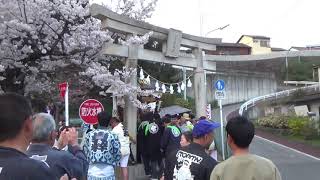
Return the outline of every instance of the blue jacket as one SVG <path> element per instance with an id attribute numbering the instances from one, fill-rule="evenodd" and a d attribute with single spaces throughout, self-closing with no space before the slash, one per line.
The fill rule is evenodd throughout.
<path id="1" fill-rule="evenodd" d="M 45 165 L 49 167 L 52 172 L 59 178 L 65 174 L 66 174 L 71 178 L 75 178 L 79 180 L 85 179 L 87 177 L 88 167 L 89 165 L 83 152 L 78 146 L 73 147 L 68 145 L 68 151 L 59 150 L 55 148 L 53 148 L 46 144 L 31 144 L 27 151 L 27 155 L 33 159 L 42 161 Z"/>
<path id="2" fill-rule="evenodd" d="M 36 160 L 31 159 L 25 154 L 12 148 L 0 147 L 0 180 L 57 180 L 57 179 L 47 166 L 40 162 Z"/>
<path id="3" fill-rule="evenodd" d="M 99 163 L 115 166 L 120 160 L 121 159 L 120 144 L 118 137 L 108 129 L 97 129 L 87 133 L 84 139 L 84 146 L 83 148 L 88 160 L 90 164 Z"/>
<path id="4" fill-rule="evenodd" d="M 163 152 L 164 152 L 166 156 L 171 152 L 176 150 L 180 148 L 181 132 L 181 131 L 177 126 L 171 125 L 169 126 L 167 126 L 164 131 L 163 134 L 161 141 L 161 148 Z"/>

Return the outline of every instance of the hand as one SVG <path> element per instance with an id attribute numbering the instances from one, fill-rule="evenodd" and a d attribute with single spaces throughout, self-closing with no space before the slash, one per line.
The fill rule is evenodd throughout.
<path id="1" fill-rule="evenodd" d="M 68 176 L 67 175 L 66 173 L 65 175 L 60 178 L 60 180 L 69 180 Z M 71 180 L 78 180 L 76 178 L 72 178 Z"/>
<path id="2" fill-rule="evenodd" d="M 62 132 L 61 130 L 60 136 L 58 140 L 58 144 L 57 145 L 58 149 L 63 149 L 68 143 L 67 131 L 65 128 Z"/>
<path id="3" fill-rule="evenodd" d="M 136 144 L 136 140 L 131 136 L 129 134 L 129 140 L 134 144 Z"/>
<path id="4" fill-rule="evenodd" d="M 68 140 L 68 144 L 72 145 L 70 146 L 74 146 L 78 145 L 78 133 L 75 128 L 69 128 L 69 131 L 67 132 Z"/>

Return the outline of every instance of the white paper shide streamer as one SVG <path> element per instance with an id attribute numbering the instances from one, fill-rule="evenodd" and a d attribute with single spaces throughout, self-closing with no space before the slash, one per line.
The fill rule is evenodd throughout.
<path id="1" fill-rule="evenodd" d="M 159 91 L 160 89 L 159 82 L 157 80 L 155 86 L 156 87 L 156 91 Z"/>
<path id="2" fill-rule="evenodd" d="M 166 93 L 166 88 L 165 83 L 164 85 L 163 83 L 161 88 L 163 93 Z"/>
<path id="3" fill-rule="evenodd" d="M 170 94 L 173 94 L 174 92 L 173 86 L 171 84 L 170 86 Z"/>
<path id="4" fill-rule="evenodd" d="M 192 87 L 192 84 L 190 79 L 189 79 L 187 85 L 187 87 L 190 87 L 188 88 Z"/>
<path id="5" fill-rule="evenodd" d="M 177 87 L 177 92 L 180 93 L 181 93 L 181 89 L 179 83 Z"/>

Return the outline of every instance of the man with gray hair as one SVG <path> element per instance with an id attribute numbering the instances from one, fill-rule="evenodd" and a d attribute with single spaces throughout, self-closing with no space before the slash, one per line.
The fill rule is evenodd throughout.
<path id="1" fill-rule="evenodd" d="M 69 178 L 86 179 L 87 175 L 88 167 L 88 163 L 85 156 L 83 152 L 80 148 L 78 144 L 78 134 L 75 128 L 71 128 L 63 130 L 60 134 L 58 142 L 57 147 L 53 147 L 54 144 L 57 137 L 56 126 L 55 122 L 53 118 L 50 114 L 44 113 L 39 113 L 34 116 L 33 134 L 32 143 L 29 147 L 26 154 L 30 157 L 41 161 L 47 166 L 55 173 L 56 177 L 60 177 L 65 174 L 67 174 Z M 68 151 L 70 152 L 60 150 L 68 144 Z"/>

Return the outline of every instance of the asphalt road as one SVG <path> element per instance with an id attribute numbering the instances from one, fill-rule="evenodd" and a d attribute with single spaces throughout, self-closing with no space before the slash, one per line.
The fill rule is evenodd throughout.
<path id="1" fill-rule="evenodd" d="M 259 137 L 255 137 L 252 144 L 251 143 L 250 151 L 255 154 L 262 156 L 271 160 L 275 163 L 279 170 L 281 174 L 283 180 L 320 180 L 320 159 L 313 158 L 301 153 L 299 153 L 293 150 L 274 143 L 270 142 Z"/>
<path id="2" fill-rule="evenodd" d="M 262 156 L 271 160 L 275 163 L 279 170 L 281 174 L 283 180 L 320 180 L 320 159 L 314 158 L 302 153 L 296 152 L 296 151 L 281 145 L 277 144 L 256 136 L 253 141 L 250 147 L 250 151 L 255 154 Z M 223 114 L 224 118 L 231 112 L 240 107 L 241 104 L 233 104 L 235 105 L 223 106 Z M 215 109 L 212 116 L 214 120 L 220 120 L 220 117 L 218 109 Z"/>

